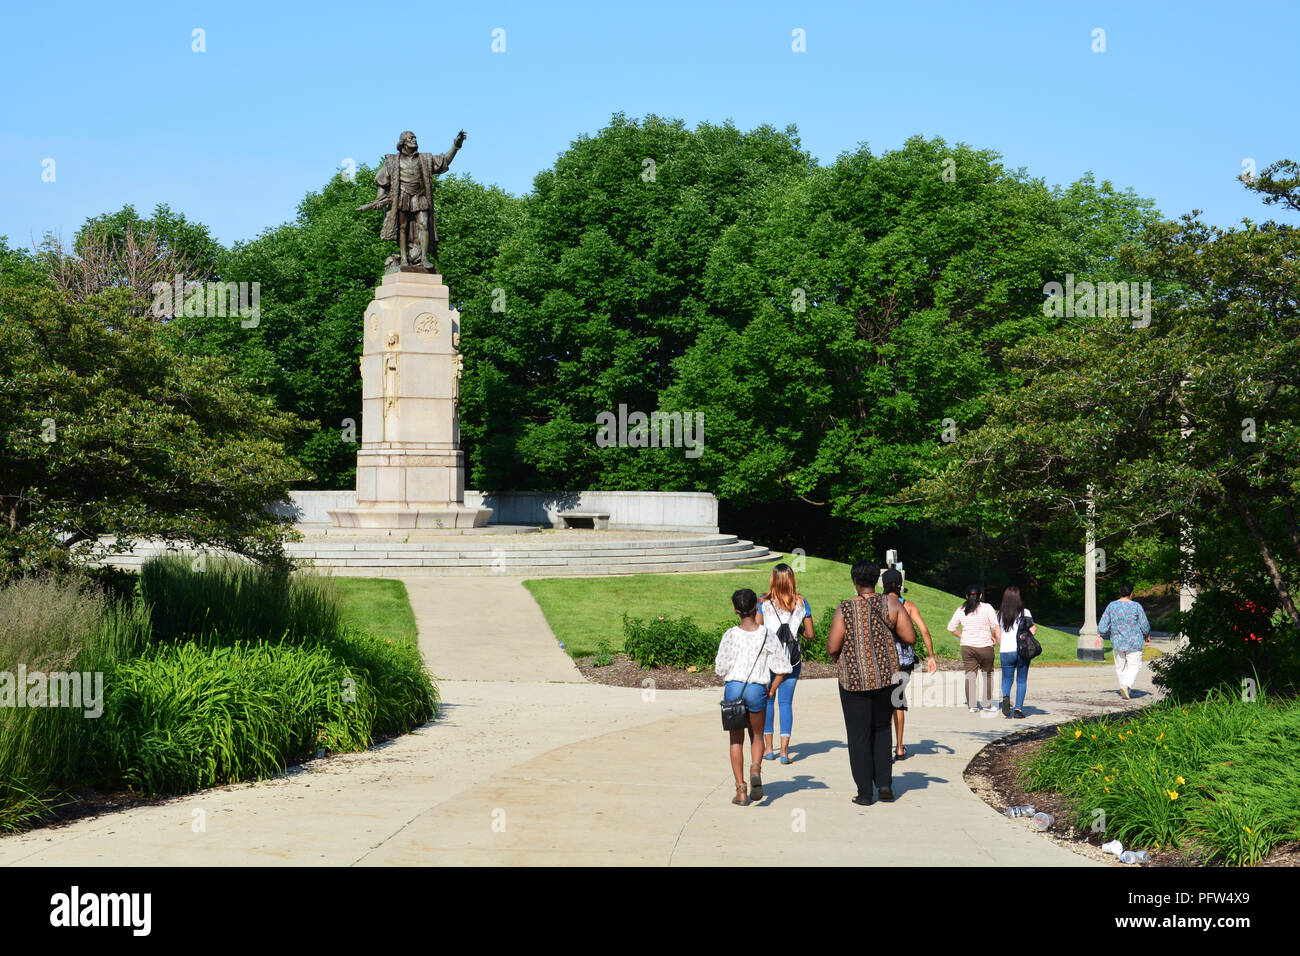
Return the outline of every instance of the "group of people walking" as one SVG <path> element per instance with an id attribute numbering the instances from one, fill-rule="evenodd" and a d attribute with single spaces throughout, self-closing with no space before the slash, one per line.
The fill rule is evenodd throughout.
<path id="1" fill-rule="evenodd" d="M 838 671 L 839 693 L 857 805 L 873 803 L 873 787 L 880 801 L 893 801 L 892 762 L 908 756 L 903 740 L 908 685 L 916 665 L 916 642 L 922 640 L 927 650 L 926 669 L 932 675 L 938 668 L 932 637 L 916 605 L 902 597 L 902 573 L 861 560 L 850 571 L 855 596 L 836 607 L 825 646 Z M 721 637 L 714 671 L 725 680 L 724 702 L 743 701 L 748 726 L 730 730 L 729 752 L 736 790 L 732 803 L 743 806 L 763 798 L 762 772 L 764 759 L 789 764 L 794 695 L 803 666 L 801 642 L 815 639 L 811 605 L 798 591 L 793 569 L 783 562 L 772 570 L 767 593 L 760 597 L 747 588 L 734 591 L 731 602 L 740 621 Z M 1017 586 L 1005 588 L 998 610 L 984 601 L 981 589 L 972 585 L 948 622 L 948 631 L 958 638 L 966 677 L 966 702 L 969 712 L 1022 720 L 1030 661 L 1024 641 L 1038 632 Z M 1121 695 L 1128 699 L 1140 667 L 1144 642 L 1149 642 L 1150 626 L 1140 605 L 1131 599 L 1133 586 L 1125 582 L 1097 625 L 1100 633 L 1111 638 Z M 992 681 L 995 648 L 1002 675 L 1000 704 L 994 706 Z M 744 772 L 746 731 L 750 738 L 748 777 Z"/>
<path id="2" fill-rule="evenodd" d="M 1030 660 L 1020 652 L 1020 637 L 1026 630 L 1031 636 L 1037 633 L 1031 614 L 1024 606 L 1019 588 L 1011 585 L 1004 590 L 1000 608 L 996 611 L 985 601 L 979 587 L 971 586 L 966 589 L 964 604 L 955 611 L 948 624 L 948 631 L 959 638 L 961 656 L 966 674 L 966 702 L 970 712 L 993 715 L 992 683 L 995 646 L 1001 670 L 1001 713 L 1005 718 L 1024 719 L 1023 707 Z M 982 674 L 984 694 L 977 697 L 978 676 Z M 1010 693 L 1014 682 L 1016 693 L 1015 706 L 1011 706 Z"/>

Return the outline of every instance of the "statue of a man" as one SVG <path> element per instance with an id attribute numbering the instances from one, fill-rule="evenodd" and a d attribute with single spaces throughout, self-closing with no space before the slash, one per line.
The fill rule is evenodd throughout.
<path id="1" fill-rule="evenodd" d="M 458 131 L 450 151 L 443 154 L 419 153 L 416 135 L 409 130 L 401 133 L 395 154 L 386 154 L 383 166 L 376 174 L 377 198 L 372 202 L 360 207 L 358 211 L 387 207 L 380 239 L 399 242 L 399 253 L 387 262 L 392 266 L 412 266 L 431 272 L 435 270 L 438 238 L 432 195 L 434 177 L 446 171 L 466 138 L 465 130 Z"/>

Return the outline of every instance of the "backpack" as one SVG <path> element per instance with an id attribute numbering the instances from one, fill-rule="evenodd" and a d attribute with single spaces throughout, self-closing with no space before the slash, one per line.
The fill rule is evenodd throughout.
<path id="1" fill-rule="evenodd" d="M 1027 664 L 1042 653 L 1042 646 L 1029 631 L 1034 624 L 1033 620 L 1027 615 L 1022 615 L 1018 622 L 1017 643 L 1017 651 L 1020 659 Z"/>
<path id="2" fill-rule="evenodd" d="M 776 634 L 787 653 L 792 668 L 798 666 L 801 661 L 801 652 L 798 639 L 791 631 L 789 625 L 790 621 L 780 621 L 780 610 L 773 601 L 772 606 L 777 615 L 779 625 L 776 629 Z M 789 620 L 793 620 L 793 610 Z"/>

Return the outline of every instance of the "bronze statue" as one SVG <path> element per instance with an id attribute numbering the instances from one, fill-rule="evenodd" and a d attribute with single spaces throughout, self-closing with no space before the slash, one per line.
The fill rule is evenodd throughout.
<path id="1" fill-rule="evenodd" d="M 438 238 L 432 194 L 433 177 L 446 171 L 466 138 L 465 130 L 458 131 L 450 151 L 443 154 L 419 153 L 416 135 L 408 130 L 400 134 L 396 154 L 387 154 L 375 178 L 378 189 L 376 200 L 359 207 L 358 212 L 387 206 L 380 239 L 399 242 L 399 252 L 385 262 L 391 272 L 402 269 L 435 272 Z"/>

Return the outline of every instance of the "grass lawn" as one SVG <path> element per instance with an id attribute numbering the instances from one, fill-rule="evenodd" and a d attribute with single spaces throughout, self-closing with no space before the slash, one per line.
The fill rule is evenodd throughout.
<path id="1" fill-rule="evenodd" d="M 767 588 L 771 566 L 712 573 L 619 575 L 584 578 L 545 578 L 523 582 L 540 605 L 553 632 L 574 658 L 594 654 L 598 642 L 605 639 L 614 653 L 622 649 L 622 616 L 625 611 L 632 617 L 690 616 L 703 626 L 731 624 L 736 620 L 730 601 L 732 591 L 748 586 L 761 595 Z M 814 623 L 820 622 L 825 609 L 853 595 L 848 564 L 808 556 L 806 570 L 796 573 L 797 585 L 812 607 Z M 924 586 L 909 577 L 905 597 L 917 604 L 941 656 L 957 657 L 957 640 L 944 629 L 953 611 L 963 602 L 960 597 Z M 1076 642 L 1075 636 L 1041 626 L 1036 634 L 1044 650 L 1035 663 L 1076 663 Z"/>
<path id="2" fill-rule="evenodd" d="M 333 579 L 346 625 L 385 639 L 415 641 L 417 633 L 415 619 L 404 583 L 398 580 L 378 578 L 338 577 Z"/>

